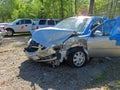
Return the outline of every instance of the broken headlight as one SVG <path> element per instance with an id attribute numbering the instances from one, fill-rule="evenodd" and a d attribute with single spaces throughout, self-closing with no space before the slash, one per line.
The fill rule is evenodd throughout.
<path id="1" fill-rule="evenodd" d="M 34 52 L 38 50 L 39 46 L 39 44 L 33 40 L 31 38 L 28 42 L 28 47 L 24 49 L 29 52 Z"/>

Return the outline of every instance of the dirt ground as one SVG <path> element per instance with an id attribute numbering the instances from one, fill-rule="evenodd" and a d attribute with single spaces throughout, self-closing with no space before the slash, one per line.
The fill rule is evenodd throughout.
<path id="1" fill-rule="evenodd" d="M 65 63 L 62 63 L 59 67 L 53 68 L 48 64 L 44 63 L 38 63 L 28 60 L 28 59 L 23 51 L 27 44 L 28 39 L 29 41 L 30 36 L 21 36 L 17 35 L 19 36 L 9 37 L 5 37 L 3 42 L 1 46 L 0 44 L 0 90 L 120 90 L 120 58 L 113 58 L 109 60 L 107 59 L 99 58 L 95 58 L 90 61 L 87 65 L 81 68 L 73 68 L 69 66 Z"/>

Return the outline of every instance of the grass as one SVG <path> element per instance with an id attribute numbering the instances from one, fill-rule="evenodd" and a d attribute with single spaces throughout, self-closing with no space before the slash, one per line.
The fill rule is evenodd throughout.
<path id="1" fill-rule="evenodd" d="M 104 82 L 107 76 L 109 74 L 104 72 L 98 77 L 95 77 L 92 82 L 94 84 L 99 84 L 103 82 L 103 80 Z"/>
<path id="2" fill-rule="evenodd" d="M 120 85 L 120 80 L 116 80 L 115 83 L 119 85 Z"/>
<path id="3" fill-rule="evenodd" d="M 106 89 L 101 89 L 104 90 L 120 90 L 120 62 L 117 63 L 114 63 L 117 65 L 112 64 L 114 65 L 110 65 L 107 69 L 106 67 L 106 70 L 102 72 L 100 76 L 94 78 L 92 82 L 92 84 L 97 85 L 97 84 L 102 85 L 100 84 L 104 84 L 106 85 L 102 87 Z"/>

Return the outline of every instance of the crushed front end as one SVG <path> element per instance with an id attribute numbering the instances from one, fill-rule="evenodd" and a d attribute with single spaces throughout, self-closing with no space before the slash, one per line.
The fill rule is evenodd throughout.
<path id="1" fill-rule="evenodd" d="M 73 50 L 82 50 L 85 57 L 86 59 L 86 53 L 84 49 L 85 44 L 84 46 L 82 42 L 84 41 L 80 41 L 79 40 L 81 37 L 79 39 L 78 35 L 80 34 L 74 33 L 74 32 L 70 30 L 66 30 L 64 29 L 62 30 L 58 28 L 54 28 L 54 27 L 52 28 L 46 28 L 32 31 L 31 34 L 32 32 L 32 37 L 28 42 L 28 47 L 24 49 L 24 51 L 29 58 L 30 59 L 31 59 L 37 62 L 48 62 L 52 64 L 54 66 L 58 66 L 64 61 L 62 60 L 66 60 L 71 56 L 69 55 L 75 51 Z M 81 44 L 79 43 L 81 42 Z M 69 60 L 68 61 L 69 63 Z"/>
<path id="2" fill-rule="evenodd" d="M 52 48 L 47 49 L 47 48 L 41 45 L 35 41 L 31 39 L 30 40 L 28 44 L 28 47 L 24 49 L 24 51 L 30 59 L 31 59 L 38 62 L 43 62 L 50 61 L 58 59 L 57 58 L 55 54 L 56 54 L 56 51 Z"/>

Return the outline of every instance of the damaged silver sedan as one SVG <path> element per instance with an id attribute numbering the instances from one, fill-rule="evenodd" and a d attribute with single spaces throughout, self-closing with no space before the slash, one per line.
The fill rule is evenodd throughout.
<path id="1" fill-rule="evenodd" d="M 48 62 L 52 64 L 53 66 L 57 66 L 65 60 L 69 63 L 68 64 L 74 67 L 81 67 L 86 64 L 89 60 L 89 57 L 99 57 L 116 56 L 120 56 L 120 47 L 115 46 L 115 42 L 109 40 L 109 35 L 111 31 L 112 25 L 110 25 L 110 29 L 107 24 L 110 24 L 114 23 L 113 19 L 108 22 L 105 18 L 99 17 L 82 16 L 78 16 L 74 17 L 71 17 L 64 20 L 60 22 L 54 27 L 43 28 L 38 30 L 31 31 L 32 35 L 32 38 L 28 41 L 28 45 L 25 49 L 24 51 L 29 58 L 35 61 L 40 62 Z"/>

